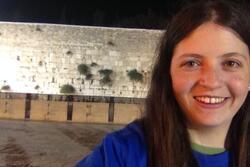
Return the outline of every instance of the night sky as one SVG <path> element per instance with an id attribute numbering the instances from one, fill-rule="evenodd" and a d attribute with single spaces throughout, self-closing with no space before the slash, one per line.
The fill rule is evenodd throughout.
<path id="1" fill-rule="evenodd" d="M 156 29 L 162 29 L 176 12 L 182 7 L 197 0 L 145 0 L 144 2 L 133 0 L 0 0 L 0 21 L 30 22 L 39 23 L 51 23 L 62 24 L 81 25 L 96 26 L 119 27 L 137 28 Z"/>

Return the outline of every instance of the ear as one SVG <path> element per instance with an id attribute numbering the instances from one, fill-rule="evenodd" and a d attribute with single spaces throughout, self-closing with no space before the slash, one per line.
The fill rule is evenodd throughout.
<path id="1" fill-rule="evenodd" d="M 250 85 L 248 88 L 248 91 L 250 91 Z"/>

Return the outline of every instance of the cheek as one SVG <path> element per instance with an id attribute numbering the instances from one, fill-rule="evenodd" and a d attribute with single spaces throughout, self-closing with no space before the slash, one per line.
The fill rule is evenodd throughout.
<path id="1" fill-rule="evenodd" d="M 242 96 L 242 97 L 247 95 L 248 92 L 249 80 L 247 76 L 235 75 L 233 76 L 231 76 L 228 81 L 229 89 L 229 90 L 231 93 L 233 95 L 237 97 Z"/>
<path id="2" fill-rule="evenodd" d="M 191 89 L 194 83 L 194 80 L 190 77 L 185 76 L 181 74 L 174 74 L 176 75 L 172 76 L 172 83 L 174 92 L 178 97 L 178 95 L 182 95 L 189 92 Z"/>

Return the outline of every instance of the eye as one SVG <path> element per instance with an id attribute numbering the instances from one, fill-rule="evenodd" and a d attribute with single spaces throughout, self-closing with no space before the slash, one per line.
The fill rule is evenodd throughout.
<path id="1" fill-rule="evenodd" d="M 226 61 L 224 64 L 225 67 L 228 68 L 237 68 L 241 67 L 241 63 L 237 61 L 233 60 L 228 60 L 230 61 Z"/>
<path id="2" fill-rule="evenodd" d="M 184 63 L 183 64 L 184 67 L 193 68 L 198 67 L 200 64 L 200 62 L 194 60 L 191 60 L 187 61 Z"/>

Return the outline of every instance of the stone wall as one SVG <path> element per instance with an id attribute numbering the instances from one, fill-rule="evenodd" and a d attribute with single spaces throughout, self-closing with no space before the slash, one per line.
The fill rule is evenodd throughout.
<path id="1" fill-rule="evenodd" d="M 11 119 L 24 119 L 25 113 L 25 100 L 23 99 L 0 99 L 0 118 Z"/>
<path id="2" fill-rule="evenodd" d="M 93 27 L 43 24 L 11 23 L 4 22 L 0 22 L 0 88 L 4 86 L 9 86 L 10 90 L 0 90 L 7 91 L 25 93 L 54 94 L 60 94 L 60 89 L 63 84 L 71 84 L 76 90 L 75 94 L 82 95 L 128 97 L 145 97 L 148 87 L 148 83 L 156 50 L 156 46 L 163 31 L 151 30 Z M 111 69 L 113 72 L 111 76 L 112 81 L 112 85 L 104 85 L 100 84 L 101 76 L 98 71 L 103 69 Z M 77 71 L 77 67 L 80 63 L 89 66 L 92 77 L 89 81 Z M 134 69 L 143 74 L 143 82 L 132 82 L 127 75 L 127 72 Z"/>
<path id="3" fill-rule="evenodd" d="M 44 95 L 35 96 L 38 94 L 34 94 L 30 96 L 28 94 L 6 93 L 0 93 L 0 119 L 17 119 L 21 120 L 44 121 L 71 122 L 84 123 L 103 123 L 126 124 L 136 119 L 141 118 L 143 114 L 144 100 L 142 99 L 135 99 L 131 100 L 124 98 L 105 97 L 105 99 L 98 98 L 89 102 L 87 97 L 83 97 L 82 101 L 78 101 L 79 99 L 70 98 L 72 100 L 66 99 L 59 99 L 55 97 L 60 95 Z M 50 98 L 48 97 L 53 96 Z"/>

